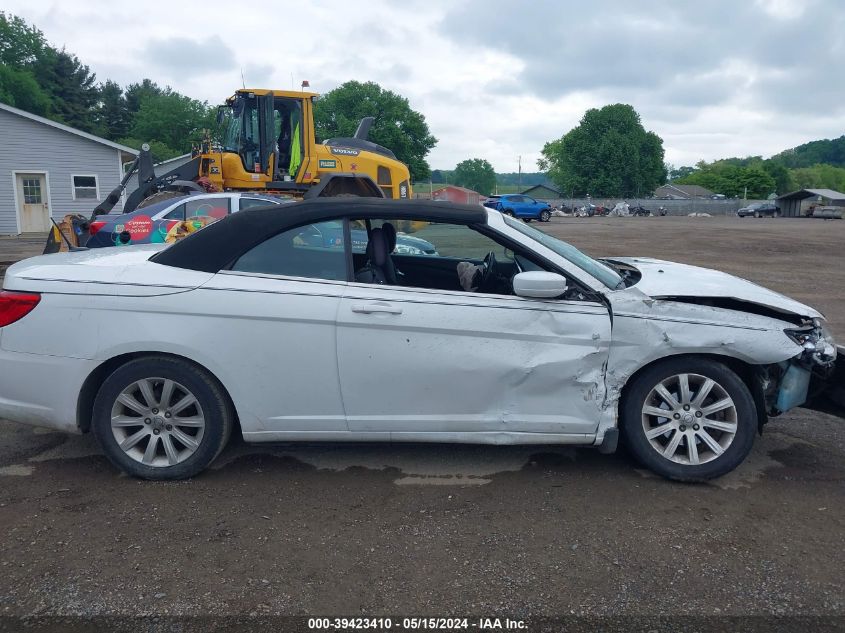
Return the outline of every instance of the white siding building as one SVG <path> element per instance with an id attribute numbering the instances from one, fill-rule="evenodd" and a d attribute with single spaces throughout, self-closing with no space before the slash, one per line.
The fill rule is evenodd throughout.
<path id="1" fill-rule="evenodd" d="M 133 149 L 0 103 L 0 235 L 12 235 L 27 232 L 46 232 L 50 227 L 50 216 L 57 220 L 69 213 L 79 213 L 87 216 L 119 183 L 123 173 L 123 163 L 134 159 L 138 152 Z"/>

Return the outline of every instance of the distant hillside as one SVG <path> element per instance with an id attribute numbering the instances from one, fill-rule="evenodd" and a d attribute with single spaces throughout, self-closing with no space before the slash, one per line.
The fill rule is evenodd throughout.
<path id="1" fill-rule="evenodd" d="M 802 168 L 822 164 L 826 164 L 845 168 L 845 134 L 837 139 L 812 141 L 794 148 L 786 150 L 771 158 L 789 168 Z"/>

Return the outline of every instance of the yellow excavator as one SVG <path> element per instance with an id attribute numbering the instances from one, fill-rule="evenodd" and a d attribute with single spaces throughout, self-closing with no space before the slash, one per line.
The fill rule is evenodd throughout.
<path id="1" fill-rule="evenodd" d="M 162 175 L 156 175 L 149 149 L 145 145 L 120 184 L 94 212 L 98 215 L 109 212 L 120 197 L 128 181 L 134 173 L 138 174 L 139 187 L 129 195 L 124 206 L 124 212 L 132 211 L 151 196 L 164 191 L 261 191 L 267 193 L 281 193 L 305 198 L 343 195 L 368 196 L 403 199 L 412 197 L 409 169 L 390 150 L 367 139 L 374 118 L 363 118 L 354 137 L 329 139 L 320 144 L 316 143 L 313 110 L 318 93 L 259 89 L 242 89 L 236 91 L 217 111 L 217 134 L 208 134 L 194 151 L 190 161 Z"/>
<path id="2" fill-rule="evenodd" d="M 80 248 L 79 237 L 86 234 L 89 225 L 100 215 L 108 214 L 120 199 L 130 179 L 137 173 L 139 187 L 127 196 L 122 211 L 127 213 L 163 198 L 195 191 L 257 191 L 305 198 L 335 196 L 352 196 L 406 199 L 412 197 L 409 169 L 390 150 L 369 140 L 368 133 L 374 119 L 370 117 L 362 118 L 354 137 L 329 139 L 320 144 L 316 142 L 313 109 L 318 94 L 309 92 L 256 89 L 240 89 L 218 108 L 216 134 L 207 133 L 201 143 L 194 149 L 190 160 L 162 175 L 156 175 L 149 146 L 145 144 L 117 187 L 94 209 L 90 218 L 68 215 L 50 231 L 44 253 Z"/>

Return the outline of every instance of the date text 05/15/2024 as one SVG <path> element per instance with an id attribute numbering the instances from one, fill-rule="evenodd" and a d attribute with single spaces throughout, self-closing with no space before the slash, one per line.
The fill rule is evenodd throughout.
<path id="1" fill-rule="evenodd" d="M 476 618 L 454 617 L 406 617 L 393 619 L 385 617 L 379 618 L 353 617 L 355 618 L 308 618 L 308 630 L 394 630 L 398 631 L 427 630 L 527 630 L 527 624 L 524 620 L 505 618 L 492 618 L 482 617 Z"/>

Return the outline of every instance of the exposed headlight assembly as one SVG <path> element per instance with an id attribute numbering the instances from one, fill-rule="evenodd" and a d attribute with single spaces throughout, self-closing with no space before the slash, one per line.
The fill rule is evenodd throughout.
<path id="1" fill-rule="evenodd" d="M 811 325 L 798 328 L 784 330 L 785 334 L 798 345 L 802 347 L 807 355 L 812 357 L 815 361 L 824 364 L 828 364 L 835 360 L 837 355 L 837 348 L 832 334 L 823 319 L 814 319 Z"/>

